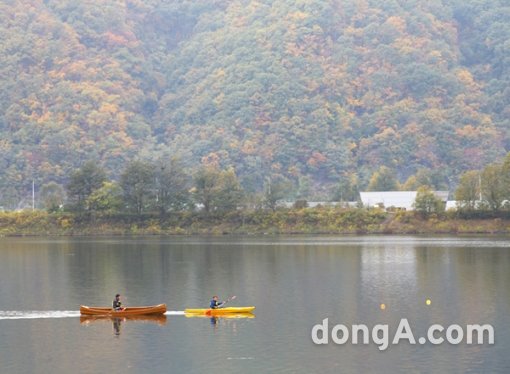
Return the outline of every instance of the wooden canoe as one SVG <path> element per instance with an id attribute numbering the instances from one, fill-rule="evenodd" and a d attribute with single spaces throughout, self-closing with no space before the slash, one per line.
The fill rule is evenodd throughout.
<path id="1" fill-rule="evenodd" d="M 209 309 L 185 309 L 185 314 L 198 314 L 212 316 L 219 315 L 234 314 L 247 313 L 251 313 L 255 308 L 253 305 L 248 307 L 229 307 L 213 309 L 207 308 Z"/>
<path id="2" fill-rule="evenodd" d="M 131 307 L 127 307 L 123 310 L 119 311 L 114 310 L 110 307 L 98 307 L 80 306 L 80 315 L 94 315 L 103 316 L 122 317 L 126 316 L 147 315 L 160 315 L 165 313 L 167 309 L 165 304 L 160 304 L 158 305 L 151 306 Z"/>

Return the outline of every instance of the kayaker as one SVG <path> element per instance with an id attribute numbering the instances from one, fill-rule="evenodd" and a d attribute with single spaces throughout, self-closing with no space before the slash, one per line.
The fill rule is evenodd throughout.
<path id="1" fill-rule="evenodd" d="M 122 302 L 120 300 L 120 294 L 116 294 L 112 304 L 112 308 L 117 311 L 121 311 L 125 309 L 122 306 Z"/>
<path id="2" fill-rule="evenodd" d="M 218 300 L 218 296 L 215 295 L 210 302 L 210 308 L 213 309 L 221 308 L 226 302 L 226 301 L 219 302 Z"/>

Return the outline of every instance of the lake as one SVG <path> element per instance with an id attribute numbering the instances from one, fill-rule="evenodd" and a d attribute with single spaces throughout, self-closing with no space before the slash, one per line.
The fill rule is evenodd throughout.
<path id="1" fill-rule="evenodd" d="M 101 372 L 144 373 L 340 373 L 509 373 L 510 367 L 510 239 L 493 237 L 325 236 L 281 237 L 0 238 L 0 373 L 97 373 Z M 377 325 L 387 325 L 393 332 L 405 318 L 417 338 L 425 336 L 430 325 L 439 324 L 446 328 L 451 325 L 490 324 L 494 329 L 494 344 L 442 343 L 410 344 L 409 338 L 384 348 L 373 339 L 367 344 L 335 343 L 331 330 L 336 325 L 351 326 L 365 324 L 370 330 Z M 89 320 L 79 317 L 79 305 L 108 306 L 116 293 L 121 293 L 125 306 L 148 305 L 166 303 L 169 311 L 161 319 L 117 320 Z M 185 308 L 207 307 L 211 296 L 217 294 L 222 298 L 236 295 L 230 306 L 256 306 L 253 318 L 188 318 L 182 313 Z M 311 330 L 326 319 L 328 344 L 315 345 Z M 436 338 L 447 334 L 435 331 Z"/>

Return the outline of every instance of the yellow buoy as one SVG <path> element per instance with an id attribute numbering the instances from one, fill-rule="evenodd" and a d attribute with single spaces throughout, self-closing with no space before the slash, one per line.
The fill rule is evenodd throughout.
<path id="1" fill-rule="evenodd" d="M 431 304 L 431 300 L 429 299 L 426 300 L 426 305 L 430 305 Z"/>
<path id="2" fill-rule="evenodd" d="M 383 302 L 380 306 L 381 311 L 382 310 L 385 310 L 386 306 Z"/>

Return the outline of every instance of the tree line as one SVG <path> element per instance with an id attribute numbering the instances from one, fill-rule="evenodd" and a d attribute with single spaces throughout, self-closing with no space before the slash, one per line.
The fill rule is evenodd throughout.
<path id="1" fill-rule="evenodd" d="M 119 174 L 118 180 L 109 179 L 105 168 L 99 165 L 97 160 L 86 161 L 80 168 L 73 171 L 64 186 L 53 181 L 42 186 L 38 195 L 41 205 L 50 212 L 69 211 L 84 215 L 96 213 L 134 213 L 139 215 L 157 212 L 162 218 L 168 213 L 187 210 L 199 210 L 205 213 L 222 213 L 249 207 L 276 210 L 280 200 L 295 201 L 295 207 L 301 208 L 307 206 L 307 201 L 310 197 L 311 189 L 306 179 L 301 179 L 296 183 L 277 174 L 271 174 L 265 177 L 262 192 L 250 189 L 249 179 L 239 178 L 233 167 L 222 169 L 216 160 L 208 160 L 200 167 L 188 173 L 182 163 L 175 158 L 168 161 L 143 161 L 138 159 L 129 162 Z M 383 167 L 372 176 L 368 189 L 386 191 L 400 189 L 410 184 L 399 185 L 394 170 Z M 360 187 L 357 181 L 347 179 L 337 185 L 323 201 L 335 201 L 354 202 L 358 200 Z M 427 172 L 422 170 L 418 175 L 422 184 L 428 184 Z"/>
<path id="2" fill-rule="evenodd" d="M 45 208 L 51 212 L 63 210 L 74 212 L 81 215 L 88 215 L 98 213 L 134 213 L 138 215 L 157 212 L 163 217 L 170 212 L 199 208 L 206 213 L 229 211 L 236 208 L 241 202 L 243 195 L 238 179 L 233 169 L 222 170 L 213 165 L 202 166 L 194 175 L 186 174 L 181 164 L 176 159 L 165 162 L 154 162 L 134 160 L 123 169 L 117 181 L 108 180 L 106 170 L 95 161 L 88 161 L 70 175 L 69 182 L 64 186 L 51 182 L 41 187 L 40 198 Z"/>
<path id="3" fill-rule="evenodd" d="M 460 176 L 459 184 L 456 190 L 455 195 L 460 211 L 470 216 L 477 216 L 482 212 L 490 212 L 496 214 L 503 211 L 510 211 L 510 153 L 500 162 L 492 163 L 479 170 L 471 170 L 464 173 Z"/>
<path id="4" fill-rule="evenodd" d="M 205 214 L 221 214 L 241 209 L 266 209 L 275 211 L 280 200 L 295 198 L 295 207 L 306 207 L 306 198 L 297 194 L 299 187 L 282 178 L 267 176 L 262 193 L 250 191 L 244 187 L 233 168 L 222 169 L 217 163 L 206 163 L 192 173 L 187 172 L 180 160 L 172 159 L 168 161 L 152 161 L 134 160 L 128 163 L 121 172 L 118 180 L 110 180 L 104 168 L 96 161 L 88 161 L 72 173 L 66 186 L 51 182 L 42 186 L 38 195 L 41 205 L 50 212 L 69 211 L 81 215 L 124 213 L 140 215 L 147 213 L 156 213 L 163 218 L 170 213 L 197 209 Z M 510 210 L 510 152 L 501 162 L 490 164 L 481 170 L 471 170 L 462 174 L 458 185 L 450 196 L 457 201 L 457 210 L 465 216 L 479 216 L 481 211 L 496 213 Z M 383 167 L 372 174 L 367 190 L 376 191 L 418 190 L 415 206 L 416 211 L 425 215 L 444 212 L 444 205 L 432 192 L 447 187 L 443 179 L 431 171 L 423 169 L 401 184 L 397 180 L 395 172 Z M 356 181 L 347 179 L 338 185 L 327 201 L 359 201 L 359 189 Z"/>

